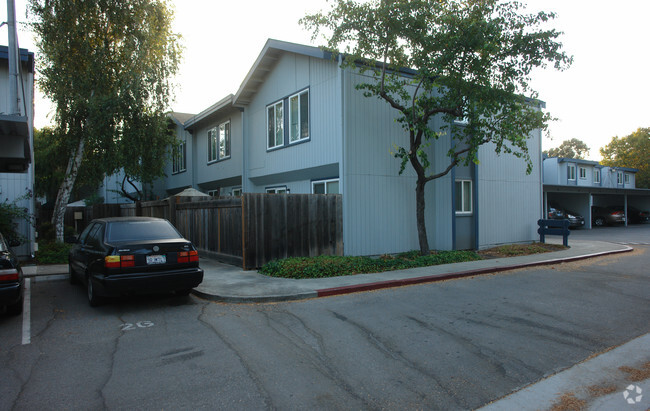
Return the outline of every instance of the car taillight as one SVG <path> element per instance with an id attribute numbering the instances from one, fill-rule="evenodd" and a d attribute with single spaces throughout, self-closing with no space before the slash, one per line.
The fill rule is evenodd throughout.
<path id="1" fill-rule="evenodd" d="M 179 252 L 177 258 L 177 262 L 180 263 L 198 262 L 199 261 L 198 252 L 196 251 L 185 251 L 183 252 Z"/>
<path id="2" fill-rule="evenodd" d="M 118 268 L 133 267 L 135 264 L 134 255 L 114 255 L 110 256 L 106 256 L 105 259 L 105 264 L 104 264 L 106 268 Z"/>
<path id="3" fill-rule="evenodd" d="M 0 281 L 16 281 L 19 279 L 19 275 L 17 269 L 1 269 L 0 272 Z"/>
<path id="4" fill-rule="evenodd" d="M 614 211 L 616 212 L 612 212 L 612 215 L 616 215 L 618 216 L 623 215 L 623 212 L 619 211 Z"/>

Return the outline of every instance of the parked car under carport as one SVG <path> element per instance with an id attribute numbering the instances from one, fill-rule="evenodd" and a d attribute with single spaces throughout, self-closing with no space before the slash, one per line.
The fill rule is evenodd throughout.
<path id="1" fill-rule="evenodd" d="M 619 210 L 615 207 L 608 207 L 592 206 L 592 221 L 593 225 L 601 227 L 606 225 L 621 224 L 625 223 L 625 215 L 621 207 Z"/>

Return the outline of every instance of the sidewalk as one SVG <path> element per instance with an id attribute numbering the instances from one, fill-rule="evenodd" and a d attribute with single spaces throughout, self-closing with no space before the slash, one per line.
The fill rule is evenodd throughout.
<path id="1" fill-rule="evenodd" d="M 561 251 L 517 257 L 492 259 L 377 273 L 315 279 L 294 279 L 274 278 L 259 274 L 255 271 L 245 271 L 237 267 L 206 258 L 200 258 L 200 265 L 204 272 L 204 281 L 192 291 L 196 296 L 215 301 L 238 303 L 253 303 L 287 301 L 328 296 L 424 283 L 543 265 L 555 264 L 604 255 L 633 251 L 629 246 L 604 242 L 575 240 L 570 242 L 571 249 Z M 54 280 L 67 278 L 67 265 L 44 265 L 42 266 L 24 266 L 23 271 L 27 277 L 32 277 L 34 281 Z M 548 241 L 560 244 L 562 239 L 558 238 Z"/>

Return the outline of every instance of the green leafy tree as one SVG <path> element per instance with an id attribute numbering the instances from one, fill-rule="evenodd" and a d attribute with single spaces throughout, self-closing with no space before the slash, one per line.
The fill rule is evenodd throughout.
<path id="1" fill-rule="evenodd" d="M 573 139 L 563 141 L 558 147 L 549 149 L 550 150 L 543 152 L 550 157 L 557 157 L 579 159 L 585 159 L 586 155 L 588 155 L 590 150 L 588 146 L 582 141 L 576 138 L 571 138 Z"/>
<path id="2" fill-rule="evenodd" d="M 638 169 L 635 179 L 635 186 L 638 188 L 645 188 L 650 189 L 650 128 L 640 128 L 631 134 L 621 138 L 617 137 L 613 137 L 610 143 L 600 149 L 600 153 L 603 158 L 601 164 L 616 167 L 626 167 Z"/>
<path id="3" fill-rule="evenodd" d="M 88 164 L 92 175 L 110 175 L 123 168 L 128 179 L 149 183 L 157 176 L 162 176 L 168 148 L 174 141 L 173 136 L 166 131 L 166 111 L 171 97 L 172 87 L 170 82 L 177 70 L 180 56 L 179 37 L 172 32 L 171 24 L 173 15 L 165 0 L 30 0 L 30 9 L 34 17 L 33 27 L 38 39 L 40 74 L 39 85 L 56 105 L 56 125 L 54 134 L 62 139 L 68 155 L 61 185 L 58 191 L 52 224 L 56 226 L 57 239 L 63 241 L 63 220 L 66 206 L 83 164 Z"/>
<path id="4" fill-rule="evenodd" d="M 397 120 L 408 136 L 408 141 L 396 148 L 395 157 L 401 160 L 400 174 L 409 163 L 417 174 L 416 193 L 416 212 L 420 253 L 429 254 L 425 222 L 425 184 L 449 173 L 456 165 L 477 162 L 478 148 L 484 144 L 493 142 L 497 153 L 511 153 L 526 160 L 528 173 L 532 168 L 526 142 L 533 129 L 545 129 L 551 117 L 541 112 L 535 99 L 538 95 L 529 86 L 532 69 L 552 64 L 557 69 L 567 68 L 573 60 L 561 50 L 562 46 L 557 40 L 561 33 L 540 27 L 556 17 L 553 13 L 524 14 L 520 3 L 491 0 L 372 0 L 368 2 L 356 2 L 352 0 L 335 0 L 329 12 L 305 16 L 300 22 L 312 32 L 314 39 L 324 34 L 329 49 L 346 52 L 342 66 L 368 73 L 372 80 L 357 86 L 366 97 L 379 98 L 396 110 Z M 431 143 L 445 133 L 453 133 L 453 146 L 446 154 L 450 160 L 445 164 L 430 164 L 429 153 L 437 147 Z M 440 130 L 433 130 L 432 119 L 439 115 L 446 125 Z M 467 126 L 454 127 L 453 119 L 467 118 Z"/>

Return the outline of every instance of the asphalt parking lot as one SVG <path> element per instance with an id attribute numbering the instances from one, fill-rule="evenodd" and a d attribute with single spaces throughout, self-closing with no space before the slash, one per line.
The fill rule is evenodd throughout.
<path id="1" fill-rule="evenodd" d="M 569 244 L 572 239 L 584 240 L 603 241 L 629 245 L 650 245 L 650 222 L 643 224 L 632 224 L 627 226 L 614 226 L 598 227 L 591 229 L 578 229 L 572 230 L 569 239 Z"/>

